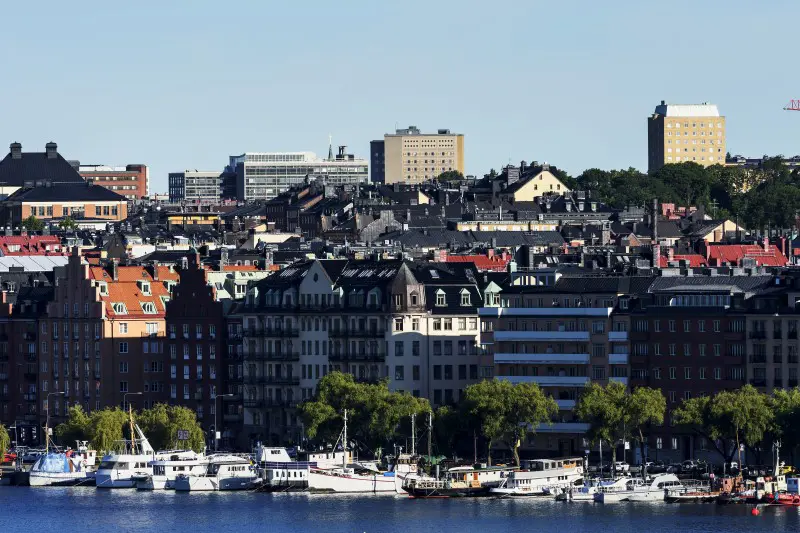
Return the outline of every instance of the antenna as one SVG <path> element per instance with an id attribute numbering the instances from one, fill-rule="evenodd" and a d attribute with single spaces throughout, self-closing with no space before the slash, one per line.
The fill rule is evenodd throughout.
<path id="1" fill-rule="evenodd" d="M 329 145 L 328 160 L 333 160 L 332 147 L 332 136 L 333 135 L 329 134 Z"/>

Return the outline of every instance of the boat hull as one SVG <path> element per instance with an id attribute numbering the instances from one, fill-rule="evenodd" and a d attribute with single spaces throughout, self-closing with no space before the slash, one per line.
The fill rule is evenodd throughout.
<path id="1" fill-rule="evenodd" d="M 478 486 L 480 487 L 446 488 L 433 488 L 411 487 L 404 487 L 404 489 L 411 497 L 423 499 L 426 498 L 450 498 L 473 497 L 481 497 L 490 495 L 490 487 Z"/>
<path id="2" fill-rule="evenodd" d="M 135 488 L 136 482 L 130 477 L 121 477 L 110 474 L 98 473 L 95 477 L 96 488 L 106 489 Z"/>
<path id="3" fill-rule="evenodd" d="M 628 500 L 632 493 L 630 492 L 596 492 L 593 496 L 594 501 L 598 503 L 602 503 L 606 504 L 611 503 L 617 503 L 625 501 L 629 501 Z"/>
<path id="4" fill-rule="evenodd" d="M 31 472 L 29 476 L 29 484 L 31 487 L 54 486 L 62 486 L 87 485 L 94 482 L 94 478 L 87 476 L 87 472 L 70 472 L 58 473 L 36 472 Z"/>
<path id="5" fill-rule="evenodd" d="M 174 489 L 175 479 L 169 479 L 165 476 L 153 475 L 141 480 L 136 480 L 136 488 L 139 490 L 169 490 Z"/>
<path id="6" fill-rule="evenodd" d="M 376 474 L 370 475 L 328 473 L 319 471 L 313 471 L 309 472 L 308 483 L 309 491 L 316 492 L 355 493 L 394 493 L 398 492 L 397 482 L 395 476 L 385 476 Z"/>
<path id="7" fill-rule="evenodd" d="M 183 476 L 176 479 L 174 483 L 175 490 L 179 492 L 195 492 L 224 491 L 245 490 L 252 489 L 256 478 L 254 477 L 227 477 L 223 478 L 192 476 Z"/>
<path id="8" fill-rule="evenodd" d="M 661 503 L 665 501 L 665 494 L 663 490 L 658 490 L 656 491 L 651 490 L 647 491 L 634 491 L 626 501 L 638 503 Z"/>

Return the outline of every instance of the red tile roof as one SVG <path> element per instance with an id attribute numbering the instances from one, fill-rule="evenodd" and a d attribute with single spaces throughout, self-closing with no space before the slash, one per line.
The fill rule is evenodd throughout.
<path id="1" fill-rule="evenodd" d="M 107 282 L 108 295 L 101 295 L 101 300 L 105 306 L 106 316 L 112 318 L 151 319 L 156 320 L 165 316 L 165 305 L 161 298 L 170 294 L 164 282 L 169 281 L 179 282 L 179 275 L 177 271 L 171 271 L 168 266 L 157 266 L 158 280 L 153 280 L 150 269 L 139 266 L 117 266 L 117 278 L 115 282 L 109 268 L 89 266 L 89 279 Z M 115 313 L 112 307 L 113 302 L 125 304 L 127 312 L 122 314 Z M 155 314 L 144 313 L 141 303 L 154 303 L 156 310 Z M 145 281 L 150 283 L 150 294 L 146 295 L 141 292 L 138 281 Z"/>
<path id="2" fill-rule="evenodd" d="M 66 248 L 62 246 L 60 238 L 56 236 L 47 235 L 39 236 L 0 236 L 0 256 L 21 256 L 36 255 L 45 256 L 49 255 L 64 256 L 69 254 Z"/>
<path id="3" fill-rule="evenodd" d="M 490 257 L 483 255 L 449 255 L 445 258 L 447 262 L 470 262 L 474 263 L 478 270 L 499 271 L 504 271 L 511 258 L 506 256 L 505 260 L 502 256 L 497 256 Z"/>
<path id="4" fill-rule="evenodd" d="M 753 258 L 758 266 L 785 266 L 788 262 L 787 258 L 782 254 L 778 247 L 769 244 L 766 249 L 761 245 L 754 245 L 709 245 L 708 258 L 709 256 L 709 263 L 713 266 L 721 266 L 724 262 L 738 267 L 743 258 Z"/>
<path id="5" fill-rule="evenodd" d="M 706 258 L 698 254 L 674 254 L 672 260 L 673 261 L 689 261 L 689 267 L 695 268 L 707 266 Z M 667 268 L 670 260 L 668 256 L 662 255 L 660 257 L 659 266 L 662 268 Z"/>

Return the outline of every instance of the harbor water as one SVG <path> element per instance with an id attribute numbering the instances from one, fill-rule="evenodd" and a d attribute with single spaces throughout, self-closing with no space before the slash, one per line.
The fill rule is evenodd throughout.
<path id="1" fill-rule="evenodd" d="M 800 527 L 800 510 L 796 508 L 765 507 L 759 516 L 751 516 L 751 506 L 721 506 L 713 504 L 616 504 L 568 503 L 530 499 L 497 499 L 493 498 L 421 500 L 400 496 L 355 496 L 294 494 L 141 492 L 133 490 L 99 490 L 92 488 L 46 488 L 0 487 L 3 512 L 0 516 L 0 530 L 4 533 L 28 533 L 32 531 L 67 531 L 74 533 L 106 531 L 182 533 L 257 532 L 283 533 L 296 532 L 355 533 L 487 533 L 496 531 L 557 533 L 591 531 L 612 531 L 616 533 L 700 533 L 797 531 Z"/>

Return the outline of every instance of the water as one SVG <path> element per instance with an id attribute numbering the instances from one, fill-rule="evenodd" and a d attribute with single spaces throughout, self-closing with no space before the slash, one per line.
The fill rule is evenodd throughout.
<path id="1" fill-rule="evenodd" d="M 97 490 L 93 488 L 42 488 L 0 487 L 0 531 L 7 533 L 42 531 L 94 532 L 235 533 L 263 532 L 276 533 L 303 532 L 348 533 L 524 533 L 533 532 L 556 533 L 610 532 L 621 533 L 713 533 L 736 532 L 747 533 L 795 531 L 800 527 L 800 510 L 795 508 L 764 507 L 761 516 L 753 517 L 749 506 L 719 506 L 712 504 L 615 504 L 567 503 L 526 499 L 491 499 L 414 500 L 399 496 L 339 496 L 298 494 L 210 493 L 139 492 L 132 490 Z"/>

